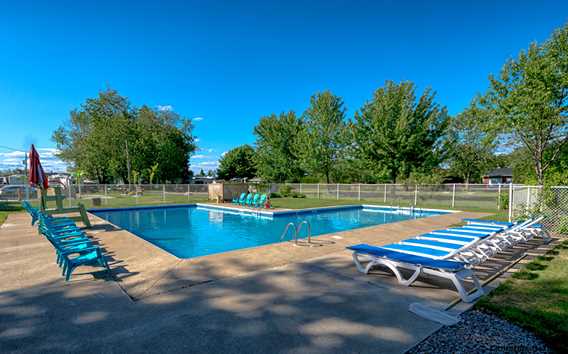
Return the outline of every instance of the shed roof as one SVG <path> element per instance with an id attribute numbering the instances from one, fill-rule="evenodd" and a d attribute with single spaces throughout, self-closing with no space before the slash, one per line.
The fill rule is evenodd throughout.
<path id="1" fill-rule="evenodd" d="M 512 168 L 496 168 L 488 173 L 487 176 L 490 177 L 512 177 L 513 173 Z"/>

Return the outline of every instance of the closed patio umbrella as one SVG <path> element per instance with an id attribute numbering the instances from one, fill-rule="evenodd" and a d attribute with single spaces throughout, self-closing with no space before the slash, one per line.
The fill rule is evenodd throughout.
<path id="1" fill-rule="evenodd" d="M 37 186 L 42 189 L 47 189 L 49 186 L 47 177 L 43 169 L 41 164 L 39 155 L 35 148 L 35 147 L 32 143 L 29 155 L 29 166 L 30 170 L 29 177 L 29 184 L 33 186 L 33 185 Z"/>

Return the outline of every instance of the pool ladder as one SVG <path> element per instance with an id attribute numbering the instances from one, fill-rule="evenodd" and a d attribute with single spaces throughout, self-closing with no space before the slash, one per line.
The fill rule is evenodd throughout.
<path id="1" fill-rule="evenodd" d="M 289 222 L 285 227 L 281 235 L 280 240 L 281 242 L 289 233 L 290 229 L 292 230 L 293 234 L 294 246 L 307 246 L 309 247 L 320 246 L 322 245 L 318 243 L 312 243 L 311 238 L 311 225 L 308 220 L 303 220 L 297 225 L 293 222 Z M 297 240 L 304 225 L 306 225 L 307 229 L 307 242 Z"/>

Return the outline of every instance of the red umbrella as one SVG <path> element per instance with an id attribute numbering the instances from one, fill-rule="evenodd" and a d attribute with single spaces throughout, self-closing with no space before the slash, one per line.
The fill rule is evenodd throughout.
<path id="1" fill-rule="evenodd" d="M 48 189 L 48 180 L 46 175 L 43 169 L 41 164 L 39 155 L 35 148 L 35 147 L 32 143 L 29 155 L 29 168 L 30 166 L 29 181 L 30 185 L 36 185 L 44 189 Z"/>

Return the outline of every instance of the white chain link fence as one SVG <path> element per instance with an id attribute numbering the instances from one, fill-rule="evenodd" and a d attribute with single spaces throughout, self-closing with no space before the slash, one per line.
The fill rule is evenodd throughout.
<path id="1" fill-rule="evenodd" d="M 508 185 L 458 184 L 426 185 L 382 184 L 318 184 L 288 183 L 284 184 L 270 183 L 259 189 L 275 193 L 311 198 L 344 200 L 365 201 L 397 206 L 413 206 L 450 209 L 486 210 L 499 210 L 507 208 Z"/>
<path id="2" fill-rule="evenodd" d="M 509 215 L 510 219 L 515 219 L 530 216 L 544 216 L 543 223 L 548 230 L 560 234 L 568 234 L 568 186 L 556 186 L 545 188 L 541 186 L 513 186 L 510 195 Z"/>
<path id="3" fill-rule="evenodd" d="M 63 187 L 62 191 L 66 198 L 64 202 L 67 206 L 73 206 L 80 202 L 84 204 L 87 208 L 105 208 L 162 204 L 174 204 L 189 203 L 197 201 L 206 201 L 208 197 L 208 186 L 205 184 L 144 184 L 140 185 L 116 184 L 75 184 L 68 187 Z M 22 200 L 21 195 L 20 198 L 10 200 Z"/>
<path id="4" fill-rule="evenodd" d="M 443 209 L 491 211 L 508 210 L 510 219 L 518 219 L 527 215 L 542 214 L 546 216 L 544 223 L 553 231 L 568 234 L 568 186 L 553 187 L 544 189 L 540 186 L 515 185 L 503 184 L 498 185 L 470 184 L 416 185 L 394 184 L 345 184 L 265 183 L 251 185 L 251 189 L 263 193 L 276 193 L 293 197 L 300 197 L 372 203 L 403 207 L 408 206 Z M 142 185 L 114 184 L 81 184 L 62 189 L 66 197 L 65 203 L 69 206 L 82 202 L 88 208 L 123 207 L 127 206 L 188 203 L 208 200 L 208 184 L 146 184 Z M 0 196 L 0 200 L 23 200 L 24 190 L 17 190 Z M 37 199 L 38 193 L 34 190 L 31 194 L 31 199 Z"/>

